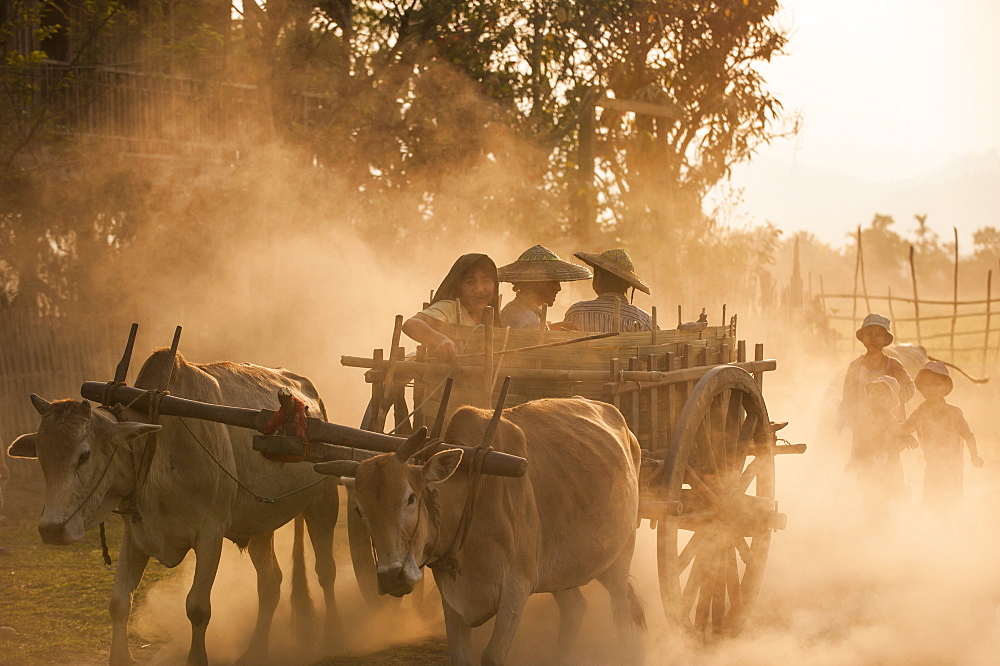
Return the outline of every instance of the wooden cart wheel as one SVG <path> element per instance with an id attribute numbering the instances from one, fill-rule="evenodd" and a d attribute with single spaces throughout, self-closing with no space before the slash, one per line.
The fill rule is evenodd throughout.
<path id="1" fill-rule="evenodd" d="M 768 554 L 772 529 L 780 526 L 774 503 L 774 438 L 763 397 L 753 377 L 744 370 L 730 366 L 718 366 L 704 375 L 691 392 L 675 425 L 664 467 L 664 481 L 667 499 L 682 502 L 681 515 L 658 522 L 657 547 L 660 590 L 668 622 L 678 630 L 703 641 L 737 634 L 744 626 L 756 602 Z"/>

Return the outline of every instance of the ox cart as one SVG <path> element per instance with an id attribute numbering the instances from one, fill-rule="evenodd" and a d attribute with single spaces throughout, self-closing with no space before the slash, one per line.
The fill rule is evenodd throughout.
<path id="1" fill-rule="evenodd" d="M 488 325 L 494 314 L 488 308 L 482 327 L 446 326 L 443 330 L 462 351 L 456 366 L 436 363 L 421 346 L 409 357 L 399 345 L 402 318 L 398 316 L 389 351 L 375 349 L 371 357 L 342 356 L 343 365 L 365 369 L 372 396 L 361 427 L 382 433 L 388 419 L 394 433 L 404 435 L 432 422 L 436 432 L 446 415 L 463 405 L 509 407 L 538 398 L 581 396 L 610 403 L 619 409 L 642 447 L 640 518 L 656 529 L 659 587 L 667 618 L 672 627 L 701 639 L 738 634 L 753 610 L 762 581 L 773 531 L 785 528 L 786 517 L 776 509 L 774 456 L 804 452 L 805 444 L 779 444 L 775 432 L 786 424 L 771 422 L 762 393 L 764 373 L 776 369 L 776 360 L 765 359 L 763 345 L 755 345 L 753 359 L 748 359 L 746 342 L 737 339 L 735 314 L 721 326 L 710 326 L 704 321 L 667 330 L 596 335 L 564 331 L 499 329 Z M 354 566 L 364 594 L 375 596 L 373 552 L 363 523 L 355 518 L 349 525 Z"/>
<path id="2" fill-rule="evenodd" d="M 597 335 L 558 331 L 528 331 L 493 328 L 493 310 L 487 309 L 485 326 L 444 328 L 462 352 L 456 365 L 438 363 L 420 346 L 409 356 L 400 344 L 402 317 L 397 317 L 389 351 L 375 349 L 371 357 L 343 356 L 342 365 L 365 369 L 372 395 L 360 428 L 339 425 L 305 414 L 290 393 L 278 393 L 278 410 L 207 404 L 164 393 L 170 376 L 162 378 L 161 390 L 144 390 L 124 384 L 135 335 L 135 325 L 113 382 L 85 382 L 81 395 L 115 409 L 121 418 L 140 421 L 163 415 L 197 418 L 257 430 L 253 448 L 282 462 L 316 462 L 317 471 L 336 475 L 357 461 L 397 450 L 408 434 L 429 425 L 432 444 L 425 455 L 451 448 L 464 449 L 463 463 L 486 475 L 523 477 L 531 461 L 489 449 L 489 435 L 504 408 L 539 398 L 582 396 L 610 403 L 620 410 L 642 448 L 640 516 L 656 529 L 659 587 L 668 622 L 678 630 L 704 640 L 738 633 L 749 618 L 760 590 L 773 531 L 785 528 L 786 517 L 776 510 L 774 456 L 805 451 L 805 444 L 779 444 L 775 434 L 783 425 L 770 421 L 762 393 L 763 374 L 776 368 L 758 343 L 750 361 L 745 342 L 737 339 L 735 315 L 722 326 L 695 325 L 642 333 L 624 332 Z M 438 441 L 447 416 L 463 405 L 494 406 L 493 424 L 479 447 Z M 353 564 L 362 594 L 372 603 L 376 598 L 374 551 L 364 524 L 348 505 L 347 517 Z M 170 352 L 176 353 L 179 327 Z"/>

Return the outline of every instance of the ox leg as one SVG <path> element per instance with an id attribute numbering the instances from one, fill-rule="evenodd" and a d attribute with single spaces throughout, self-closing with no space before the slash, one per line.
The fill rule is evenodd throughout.
<path id="1" fill-rule="evenodd" d="M 638 596 L 629 575 L 635 540 L 634 533 L 623 552 L 610 568 L 596 578 L 609 591 L 613 619 L 623 655 L 627 655 L 626 663 L 640 663 L 644 662 L 643 634 L 646 628 L 644 604 Z"/>
<path id="2" fill-rule="evenodd" d="M 452 664 L 456 666 L 467 666 L 471 664 L 471 629 L 459 613 L 451 609 L 442 597 L 442 605 L 444 612 L 447 636 Z"/>
<path id="3" fill-rule="evenodd" d="M 325 489 L 321 500 L 313 503 L 304 512 L 306 524 L 315 556 L 315 569 L 319 583 L 323 591 L 326 611 L 324 629 L 324 641 L 328 647 L 334 647 L 344 636 L 343 625 L 337 608 L 335 594 L 336 566 L 333 554 L 334 532 L 339 512 L 339 497 L 337 487 L 333 485 L 332 489 Z"/>
<path id="4" fill-rule="evenodd" d="M 257 574 L 257 587 L 259 603 L 257 618 L 248 648 L 240 659 L 238 663 L 257 663 L 266 662 L 269 648 L 269 635 L 274 613 L 279 602 L 282 574 L 273 549 L 274 532 L 269 532 L 252 536 L 246 547 Z"/>
<path id="5" fill-rule="evenodd" d="M 530 589 L 529 585 L 521 581 L 506 581 L 502 587 L 492 636 L 483 653 L 482 664 L 487 665 L 496 665 L 504 663 L 516 633 Z"/>
<path id="6" fill-rule="evenodd" d="M 560 622 L 557 646 L 557 655 L 560 661 L 567 663 L 572 663 L 576 661 L 572 656 L 583 618 L 587 605 L 580 587 L 552 593 L 558 606 L 560 614 Z"/>
<path id="7" fill-rule="evenodd" d="M 211 615 L 211 592 L 218 569 L 223 542 L 220 534 L 217 538 L 202 538 L 195 548 L 196 564 L 193 582 L 186 599 L 186 614 L 192 626 L 192 638 L 187 663 L 191 666 L 206 666 L 208 662 L 205 637 L 207 628 Z"/>
<path id="8" fill-rule="evenodd" d="M 122 540 L 109 606 L 112 623 L 112 638 L 109 661 L 112 666 L 119 666 L 135 663 L 131 655 L 128 643 L 128 624 L 134 592 L 140 581 L 149 560 L 149 556 L 140 551 L 132 542 L 130 530 L 126 527 Z"/>

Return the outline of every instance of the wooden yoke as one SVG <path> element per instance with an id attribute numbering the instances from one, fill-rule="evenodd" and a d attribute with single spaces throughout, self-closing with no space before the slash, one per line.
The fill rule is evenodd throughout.
<path id="1" fill-rule="evenodd" d="M 309 462 L 323 462 L 331 460 L 360 459 L 384 453 L 394 453 L 405 438 L 382 434 L 330 423 L 316 417 L 307 417 L 306 435 L 314 445 L 305 460 Z M 162 415 L 201 419 L 261 431 L 274 415 L 274 410 L 260 410 L 212 404 L 166 395 L 160 399 L 159 411 Z M 526 473 L 527 463 L 524 458 L 491 450 L 483 458 L 483 473 L 500 476 L 519 477 Z M 132 403 L 140 412 L 147 407 L 151 392 L 129 386 L 117 386 L 108 391 L 110 401 L 126 404 Z M 98 400 L 107 389 L 107 384 L 102 382 L 85 382 L 81 388 L 83 398 Z M 267 451 L 279 455 L 303 455 L 304 446 L 299 439 L 297 450 Z M 471 455 L 474 447 L 442 444 L 442 448 L 458 448 Z"/>

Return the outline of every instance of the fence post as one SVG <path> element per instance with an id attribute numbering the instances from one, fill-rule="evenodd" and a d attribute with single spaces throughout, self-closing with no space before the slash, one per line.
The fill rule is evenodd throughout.
<path id="1" fill-rule="evenodd" d="M 959 257 L 958 236 L 957 227 L 953 227 L 954 237 L 954 268 L 953 291 L 953 314 L 951 322 L 950 337 L 950 350 L 952 363 L 956 363 L 955 350 L 955 332 L 957 320 L 958 304 Z"/>
<path id="2" fill-rule="evenodd" d="M 858 263 L 860 268 L 861 282 L 867 310 L 870 314 L 872 312 L 866 281 L 865 267 L 863 253 L 863 248 L 861 228 L 859 224 L 858 231 L 858 236 L 857 240 L 858 244 Z"/>
<path id="3" fill-rule="evenodd" d="M 897 324 L 892 304 L 893 300 L 891 288 L 891 284 L 888 288 L 887 299 L 891 325 L 892 332 L 893 338 L 898 338 L 898 331 Z"/>
<path id="4" fill-rule="evenodd" d="M 861 226 L 859 225 L 857 229 L 857 237 L 856 260 L 853 286 L 852 291 L 852 325 L 857 325 L 857 296 L 858 280 L 861 262 L 860 263 L 861 258 L 860 254 L 861 250 L 860 244 L 861 232 Z"/>
<path id="5" fill-rule="evenodd" d="M 913 299 L 915 318 L 915 322 L 917 338 L 917 343 L 922 345 L 922 339 L 920 323 L 919 302 L 918 290 L 914 259 L 914 247 L 910 244 L 909 253 L 909 261 L 913 294 Z"/>
<path id="6" fill-rule="evenodd" d="M 991 294 L 992 270 L 989 270 L 987 277 L 986 300 L 986 321 L 982 363 L 980 375 L 985 375 L 990 335 L 991 307 Z"/>

